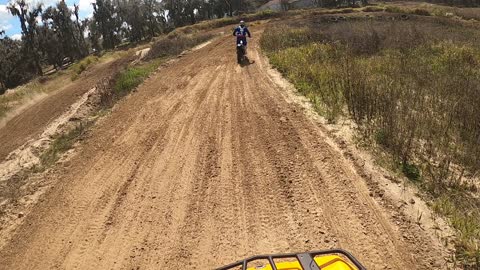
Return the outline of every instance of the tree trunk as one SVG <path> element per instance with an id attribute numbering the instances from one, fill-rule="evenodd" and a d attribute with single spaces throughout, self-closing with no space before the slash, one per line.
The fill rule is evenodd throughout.
<path id="1" fill-rule="evenodd" d="M 40 63 L 39 58 L 38 60 L 38 55 L 35 54 L 35 66 L 37 70 L 37 74 L 40 76 L 44 75 L 43 74 L 43 71 L 41 66 Z"/>
<path id="2" fill-rule="evenodd" d="M 225 0 L 225 2 L 228 8 L 228 14 L 231 18 L 233 15 L 233 9 L 232 5 L 231 0 Z"/>
<path id="3" fill-rule="evenodd" d="M 34 66 L 37 72 L 37 75 L 41 76 L 43 75 L 43 71 L 41 67 L 39 56 L 32 44 L 29 45 L 29 50 L 32 57 L 34 61 Z"/>
<path id="4" fill-rule="evenodd" d="M 190 12 L 190 17 L 191 23 L 192 25 L 196 23 L 194 10 L 192 9 Z"/>
<path id="5" fill-rule="evenodd" d="M 0 79 L 0 94 L 3 94 L 5 92 L 6 88 L 5 84 L 2 79 L 1 81 Z"/>
<path id="6" fill-rule="evenodd" d="M 150 26 L 149 24 L 150 31 L 150 35 L 152 39 L 155 35 L 154 26 L 154 24 L 152 20 L 151 20 L 150 21 Z"/>

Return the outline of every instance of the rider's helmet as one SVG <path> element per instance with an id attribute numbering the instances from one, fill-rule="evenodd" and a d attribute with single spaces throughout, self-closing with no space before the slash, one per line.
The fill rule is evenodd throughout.
<path id="1" fill-rule="evenodd" d="M 245 26 L 245 21 L 241 20 L 240 22 L 240 26 L 243 26 L 241 27 Z"/>

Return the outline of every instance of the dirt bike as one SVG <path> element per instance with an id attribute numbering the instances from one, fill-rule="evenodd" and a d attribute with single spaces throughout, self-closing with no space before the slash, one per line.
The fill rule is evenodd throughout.
<path id="1" fill-rule="evenodd" d="M 215 270 L 241 269 L 244 270 L 366 270 L 366 268 L 352 255 L 348 252 L 340 249 L 335 249 L 331 250 L 317 251 L 302 253 L 276 254 L 255 256 L 221 267 Z M 257 267 L 248 267 L 248 265 L 259 261 L 268 261 L 268 265 Z"/>
<path id="2" fill-rule="evenodd" d="M 246 59 L 246 47 L 242 39 L 237 42 L 237 60 L 238 64 L 239 64 L 243 63 Z"/>

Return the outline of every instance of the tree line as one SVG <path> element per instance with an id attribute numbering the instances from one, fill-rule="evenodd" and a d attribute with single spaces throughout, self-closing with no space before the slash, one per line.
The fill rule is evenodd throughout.
<path id="1" fill-rule="evenodd" d="M 66 63 L 80 59 L 94 52 L 113 49 L 125 42 L 137 42 L 150 39 L 154 37 L 173 30 L 174 28 L 196 23 L 200 21 L 234 15 L 251 11 L 268 0 L 96 0 L 92 5 L 94 14 L 89 18 L 79 18 L 79 5 L 70 7 L 62 0 L 54 6 L 45 7 L 41 5 L 32 6 L 25 0 L 15 0 L 7 6 L 9 12 L 19 19 L 21 30 L 21 40 L 13 40 L 0 31 L 0 94 L 8 88 L 12 88 L 38 75 L 42 75 L 45 66 L 52 66 L 56 69 L 61 69 Z"/>

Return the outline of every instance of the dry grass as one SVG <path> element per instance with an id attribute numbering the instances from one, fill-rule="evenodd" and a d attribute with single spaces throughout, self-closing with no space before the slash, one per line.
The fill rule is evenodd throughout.
<path id="1" fill-rule="evenodd" d="M 474 20 L 479 21 L 480 19 L 480 8 L 454 8 L 452 11 L 454 14 L 466 20 Z"/>
<path id="2" fill-rule="evenodd" d="M 147 59 L 155 59 L 155 58 L 171 56 L 180 54 L 185 50 L 207 41 L 214 37 L 214 35 L 209 33 L 182 34 L 178 32 L 175 32 L 168 35 L 158 39 L 152 44 L 151 49 L 147 55 Z"/>
<path id="3" fill-rule="evenodd" d="M 480 74 L 480 34 L 477 28 L 443 18 L 418 17 L 418 21 L 367 21 L 353 18 L 343 21 L 313 26 L 295 26 L 281 25 L 265 31 L 261 43 L 272 63 L 305 95 L 311 100 L 317 110 L 332 122 L 341 117 L 349 117 L 354 120 L 364 140 L 374 142 L 392 157 L 392 162 L 398 165 L 400 171 L 433 198 L 436 210 L 450 218 L 452 224 L 459 232 L 457 247 L 457 260 L 465 267 L 479 267 L 480 251 L 478 247 L 480 236 L 480 201 L 471 195 L 477 188 L 469 180 L 476 178 L 480 172 Z"/>
<path id="4" fill-rule="evenodd" d="M 229 17 L 211 20 L 205 21 L 192 25 L 182 27 L 175 29 L 173 32 L 169 33 L 175 35 L 182 34 L 188 34 L 197 33 L 205 30 L 209 30 L 226 26 L 236 24 L 241 20 L 246 20 L 244 21 L 249 22 L 266 19 L 279 17 L 285 15 L 284 13 L 274 12 L 275 11 L 265 10 L 267 11 L 262 11 L 255 13 L 242 15 L 242 16 L 233 17 Z M 291 14 L 295 12 L 290 12 Z"/>
<path id="5" fill-rule="evenodd" d="M 74 64 L 65 70 L 60 70 L 50 75 L 46 75 L 36 78 L 25 84 L 17 87 L 0 96 L 0 120 L 24 105 L 34 102 L 39 95 L 46 94 L 56 91 L 73 83 L 72 81 L 76 80 L 81 73 L 90 68 L 96 65 L 112 61 L 130 55 L 135 48 L 130 51 L 114 51 L 106 52 L 99 57 L 95 56 L 89 56 Z"/>
<path id="6" fill-rule="evenodd" d="M 14 111 L 18 108 L 24 105 L 35 101 L 38 96 L 43 94 L 47 94 L 54 91 L 59 89 L 59 86 L 64 86 L 70 84 L 69 73 L 64 71 L 60 71 L 53 74 L 34 79 L 28 83 L 17 87 L 14 89 L 8 90 L 8 92 L 0 96 L 0 120 L 5 117 L 10 113 Z"/>
<path id="7" fill-rule="evenodd" d="M 73 80 L 77 79 L 79 75 L 83 72 L 90 66 L 98 61 L 100 59 L 96 56 L 91 55 L 86 57 L 74 64 L 68 69 L 72 71 L 72 74 L 71 79 Z"/>
<path id="8" fill-rule="evenodd" d="M 449 6 L 438 4 L 425 3 L 417 2 L 391 2 L 386 5 L 382 4 L 377 6 L 385 9 L 385 11 L 395 13 L 406 13 L 413 14 L 430 16 L 431 15 L 442 17 L 447 17 L 460 19 L 470 21 L 468 20 L 479 21 L 480 19 L 480 8 L 476 7 L 459 7 Z"/>

